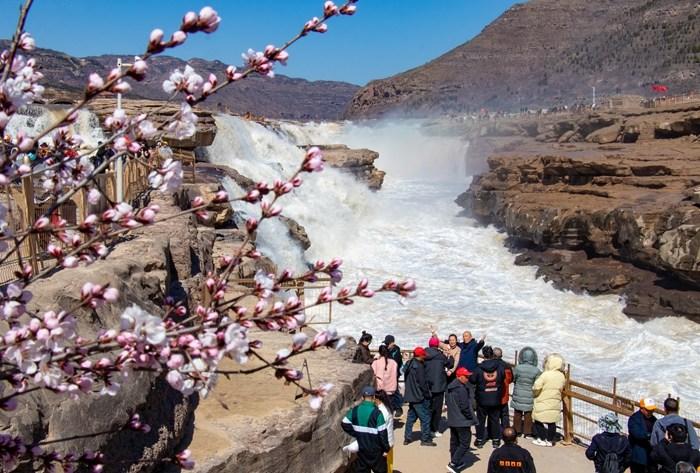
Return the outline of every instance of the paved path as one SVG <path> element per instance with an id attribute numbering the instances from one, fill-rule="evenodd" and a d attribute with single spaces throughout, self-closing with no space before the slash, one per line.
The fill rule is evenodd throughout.
<path id="1" fill-rule="evenodd" d="M 401 427 L 395 430 L 394 473 L 432 473 L 447 472 L 446 466 L 449 461 L 449 431 L 444 432 L 443 436 L 434 440 L 438 447 L 421 447 L 418 439 L 407 446 L 403 445 L 404 432 L 403 425 L 404 417 L 401 423 Z M 552 448 L 534 446 L 529 439 L 519 439 L 519 444 L 531 452 L 533 457 L 538 473 L 590 473 L 594 471 L 592 463 L 585 458 L 584 450 L 581 446 L 559 444 Z M 484 448 L 472 450 L 474 463 L 464 472 L 475 473 L 487 473 L 488 460 L 493 450 L 489 442 Z M 414 438 L 418 438 L 419 421 L 414 427 Z"/>

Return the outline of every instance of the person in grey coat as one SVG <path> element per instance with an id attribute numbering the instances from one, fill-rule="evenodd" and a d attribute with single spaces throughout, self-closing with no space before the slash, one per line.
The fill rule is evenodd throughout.
<path id="1" fill-rule="evenodd" d="M 449 384 L 446 397 L 447 413 L 447 422 L 450 429 L 450 450 L 451 460 L 447 467 L 450 472 L 460 472 L 466 467 L 464 457 L 468 450 L 471 442 L 471 426 L 478 424 L 476 416 L 472 395 L 467 388 L 470 373 L 466 368 L 460 367 L 455 371 L 456 379 Z"/>
<path id="2" fill-rule="evenodd" d="M 525 347 L 519 352 L 518 363 L 513 370 L 513 382 L 514 386 L 513 391 L 511 405 L 514 410 L 513 425 L 518 435 L 530 436 L 533 434 L 532 429 L 532 412 L 534 404 L 533 393 L 533 385 L 535 381 L 541 374 L 541 370 L 537 367 L 538 361 L 537 354 L 533 348 L 529 347 Z"/>

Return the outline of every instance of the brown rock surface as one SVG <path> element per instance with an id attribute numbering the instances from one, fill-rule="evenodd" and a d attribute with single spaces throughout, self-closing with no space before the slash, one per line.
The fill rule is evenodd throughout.
<path id="1" fill-rule="evenodd" d="M 25 439 L 52 440 L 104 431 L 124 425 L 134 412 L 153 428 L 146 434 L 126 430 L 118 433 L 73 440 L 56 444 L 59 451 L 81 452 L 87 449 L 104 451 L 106 458 L 105 472 L 149 472 L 159 465 L 158 460 L 168 458 L 186 446 L 191 436 L 194 411 L 198 401 L 196 395 L 186 398 L 169 386 L 162 377 L 136 372 L 115 397 L 93 396 L 72 400 L 43 391 L 27 395 L 16 411 L 9 416 L 0 415 L 0 425 L 9 425 L 9 431 L 22 434 Z M 102 329 L 119 325 L 119 316 L 126 307 L 136 304 L 153 314 L 162 315 L 163 294 L 182 291 L 183 285 L 199 271 L 191 256 L 198 254 L 196 234 L 188 216 L 182 216 L 150 228 L 135 232 L 138 236 L 117 246 L 105 260 L 99 260 L 90 266 L 61 271 L 36 283 L 30 309 L 38 311 L 60 308 L 72 310 L 79 305 L 80 289 L 84 282 L 89 281 L 118 288 L 121 294 L 117 303 L 93 310 L 80 309 L 76 313 L 80 334 L 88 338 Z M 169 198 L 156 194 L 153 201 L 161 207 L 161 217 L 180 211 Z"/>
<path id="2" fill-rule="evenodd" d="M 199 473 L 255 472 L 276 473 L 336 472 L 344 470 L 345 459 L 341 447 L 353 440 L 342 431 L 340 424 L 342 417 L 357 400 L 357 395 L 362 387 L 371 382 L 372 376 L 368 366 L 350 363 L 352 351 L 337 352 L 325 349 L 305 355 L 313 385 L 331 381 L 335 386 L 317 414 L 310 409 L 307 398 L 295 399 L 296 387 L 286 385 L 273 377 L 273 372 L 263 371 L 249 375 L 232 375 L 227 379 L 221 378 L 216 389 L 209 398 L 202 401 L 196 413 L 194 437 L 190 448 L 198 462 L 195 471 Z M 264 355 L 273 357 L 276 350 L 289 343 L 289 337 L 280 334 L 256 333 L 254 338 L 264 341 Z M 291 364 L 298 366 L 304 360 L 298 359 Z"/>
<path id="3" fill-rule="evenodd" d="M 518 250 L 527 249 L 517 262 L 540 265 L 540 274 L 554 281 L 559 287 L 594 293 L 621 293 L 627 297 L 627 314 L 642 318 L 664 315 L 682 315 L 700 321 L 700 210 L 695 201 L 695 190 L 700 183 L 700 145 L 690 138 L 644 140 L 631 144 L 618 143 L 599 146 L 591 143 L 542 144 L 521 136 L 517 144 L 497 149 L 488 160 L 489 170 L 474 179 L 468 191 L 457 199 L 479 221 L 495 224 L 505 230 Z M 627 126 L 634 122 L 643 129 L 665 120 L 685 121 L 687 111 L 673 114 L 616 117 Z M 588 118 L 590 135 L 619 125 L 605 125 L 606 121 Z M 575 119 L 577 129 L 583 129 L 581 118 Z M 568 127 L 559 127 L 558 133 Z"/>
<path id="4" fill-rule="evenodd" d="M 379 153 L 368 149 L 352 149 L 345 145 L 336 144 L 332 145 L 316 145 L 322 150 L 325 163 L 331 167 L 338 168 L 355 176 L 357 179 L 366 183 L 371 190 L 380 190 L 384 177 L 386 173 L 378 169 L 374 166 L 374 162 L 379 158 Z"/>

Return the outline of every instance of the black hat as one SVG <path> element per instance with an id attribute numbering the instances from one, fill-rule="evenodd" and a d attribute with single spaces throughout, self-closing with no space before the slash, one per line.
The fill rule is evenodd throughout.
<path id="1" fill-rule="evenodd" d="M 374 396 L 376 395 L 376 391 L 374 387 L 370 386 L 365 386 L 362 391 L 362 395 L 365 397 L 369 397 Z"/>
<path id="2" fill-rule="evenodd" d="M 384 341 L 384 345 L 388 345 L 395 342 L 395 337 L 392 335 L 386 335 Z"/>

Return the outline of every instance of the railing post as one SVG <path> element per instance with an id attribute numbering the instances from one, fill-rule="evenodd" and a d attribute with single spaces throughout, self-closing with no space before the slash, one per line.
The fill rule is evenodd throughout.
<path id="1" fill-rule="evenodd" d="M 612 400 L 612 404 L 616 406 L 618 405 L 617 398 L 617 377 L 614 377 L 613 380 Z"/>
<path id="2" fill-rule="evenodd" d="M 573 432 L 573 405 L 572 398 L 569 394 L 571 391 L 571 386 L 570 382 L 571 376 L 571 365 L 567 363 L 567 367 L 565 377 L 565 383 L 564 392 L 562 397 L 563 401 L 564 417 L 563 422 L 564 438 L 564 442 L 568 443 L 572 442 L 574 437 Z"/>
<path id="3" fill-rule="evenodd" d="M 33 182 L 31 176 L 22 177 L 22 190 L 25 201 L 26 214 L 26 224 L 30 229 L 33 224 L 35 217 Z M 36 234 L 30 233 L 28 238 L 29 254 L 30 263 L 32 267 L 34 274 L 38 274 L 37 247 Z M 22 253 L 21 248 L 18 248 L 19 256 Z"/>

